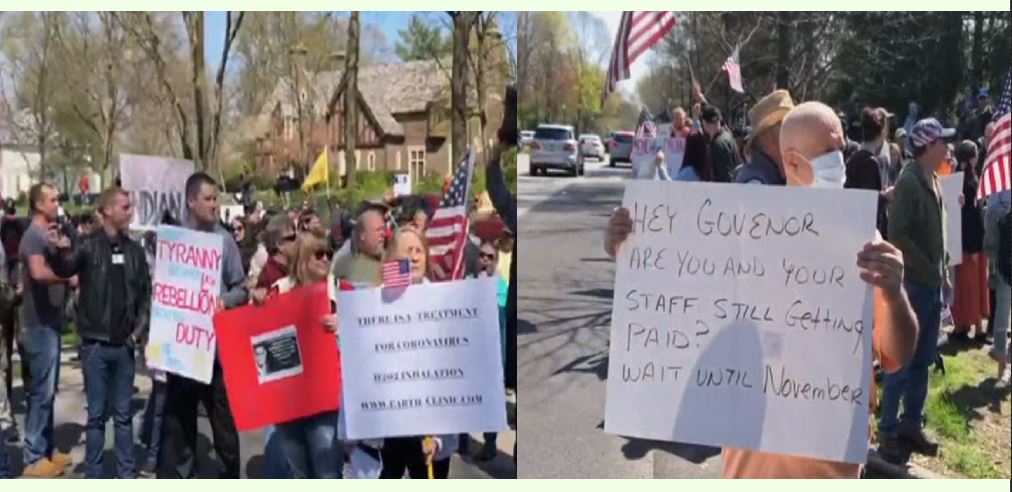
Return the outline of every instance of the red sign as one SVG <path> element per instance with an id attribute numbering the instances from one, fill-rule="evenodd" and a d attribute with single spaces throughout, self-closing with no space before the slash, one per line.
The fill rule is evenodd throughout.
<path id="1" fill-rule="evenodd" d="M 297 289 L 269 300 L 262 306 L 248 306 L 219 313 L 213 318 L 227 393 L 237 429 L 245 431 L 339 409 L 341 388 L 340 359 L 336 337 L 323 329 L 320 318 L 332 312 L 326 284 L 321 283 Z"/>

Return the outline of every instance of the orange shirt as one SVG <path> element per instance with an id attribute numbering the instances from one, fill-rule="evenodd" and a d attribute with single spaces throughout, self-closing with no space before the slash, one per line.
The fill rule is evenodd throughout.
<path id="1" fill-rule="evenodd" d="M 829 478 L 856 479 L 860 477 L 861 465 L 794 456 L 730 448 L 724 448 L 722 453 L 723 467 L 723 478 L 770 479 L 820 479 Z M 898 365 L 881 355 L 881 336 L 889 327 L 888 308 L 878 288 L 874 288 L 873 339 L 873 356 L 877 357 L 885 371 L 891 373 L 899 369 Z M 877 403 L 875 383 L 872 379 L 870 404 L 873 410 Z"/>

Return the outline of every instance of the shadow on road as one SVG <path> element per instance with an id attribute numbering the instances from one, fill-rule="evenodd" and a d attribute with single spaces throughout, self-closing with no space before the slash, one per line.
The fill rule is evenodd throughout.
<path id="1" fill-rule="evenodd" d="M 553 376 L 565 373 L 586 373 L 595 375 L 599 380 L 603 381 L 607 379 L 608 371 L 608 354 L 605 350 L 597 353 L 578 357 L 569 363 L 561 367 L 553 373 Z"/>
<path id="2" fill-rule="evenodd" d="M 625 458 L 632 460 L 643 459 L 650 451 L 666 453 L 683 459 L 695 464 L 700 464 L 721 453 L 721 448 L 683 443 L 676 443 L 644 439 L 623 437 L 626 441 L 621 450 Z M 604 430 L 604 421 L 600 421 L 596 429 Z"/>

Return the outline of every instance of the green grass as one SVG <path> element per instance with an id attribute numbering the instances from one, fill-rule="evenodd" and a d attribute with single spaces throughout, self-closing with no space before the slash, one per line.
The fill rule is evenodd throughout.
<path id="1" fill-rule="evenodd" d="M 989 412 L 988 403 L 989 394 L 981 387 L 981 382 L 994 377 L 995 363 L 981 350 L 962 350 L 955 355 L 945 357 L 946 372 L 944 376 L 933 369 L 929 381 L 929 392 L 925 410 L 926 426 L 930 433 L 938 438 L 940 446 L 940 459 L 948 469 L 968 478 L 1008 478 L 1008 470 L 1002 471 L 996 466 L 994 458 L 983 444 L 985 436 L 981 435 L 985 414 Z M 1001 398 L 1008 398 L 1008 390 L 1002 390 Z"/>

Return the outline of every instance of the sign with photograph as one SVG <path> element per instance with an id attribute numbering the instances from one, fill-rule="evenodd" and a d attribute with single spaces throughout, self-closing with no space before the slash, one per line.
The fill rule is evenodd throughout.
<path id="1" fill-rule="evenodd" d="M 245 431 L 338 409 L 340 403 L 341 371 L 337 342 L 334 335 L 322 329 L 321 319 L 332 311 L 326 283 L 299 288 L 266 301 L 262 307 L 252 305 L 219 313 L 214 319 L 215 330 L 219 340 L 219 355 L 223 369 L 229 401 L 238 430 Z"/>

